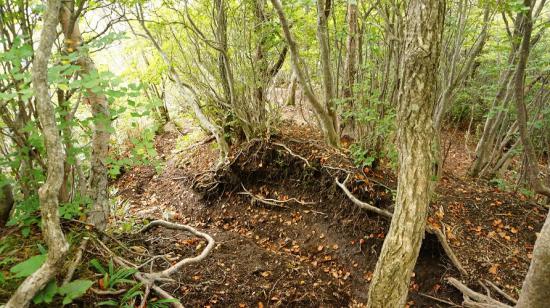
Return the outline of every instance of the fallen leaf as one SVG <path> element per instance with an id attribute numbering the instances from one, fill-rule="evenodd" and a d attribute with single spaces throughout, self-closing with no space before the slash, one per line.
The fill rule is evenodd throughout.
<path id="1" fill-rule="evenodd" d="M 496 264 L 492 265 L 489 269 L 489 273 L 490 273 L 494 275 L 498 274 L 497 273 L 499 264 Z"/>

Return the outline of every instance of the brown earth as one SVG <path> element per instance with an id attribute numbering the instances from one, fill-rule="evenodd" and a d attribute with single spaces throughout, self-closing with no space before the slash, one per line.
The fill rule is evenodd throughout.
<path id="1" fill-rule="evenodd" d="M 334 183 L 334 177 L 344 178 L 342 169 L 356 171 L 351 187 L 355 195 L 380 207 L 392 206 L 391 193 L 385 187 L 396 188 L 392 170 L 367 170 L 367 174 L 356 170 L 345 156 L 324 146 L 315 130 L 302 126 L 285 129 L 268 142 L 257 140 L 234 151 L 233 156 L 242 156 L 232 167 L 239 177 L 222 183 L 208 193 L 192 191 L 218 158 L 209 143 L 196 148 L 182 159 L 183 166 L 178 167 L 177 159 L 170 160 L 162 173 L 156 176 L 153 169 L 144 167 L 134 169 L 117 181 L 121 198 L 130 203 L 130 214 L 150 219 L 168 215 L 176 221 L 193 225 L 211 234 L 217 240 L 217 246 L 207 260 L 183 270 L 177 277 L 178 284 L 167 288 L 188 306 L 348 306 L 365 302 L 369 283 L 389 222 L 375 214 L 364 212 L 353 205 Z M 516 297 L 529 264 L 533 245 L 544 218 L 544 212 L 520 194 L 500 191 L 484 182 L 453 176 L 447 168 L 431 207 L 429 223 L 443 227 L 451 246 L 470 275 L 463 280 L 480 291 L 478 281 L 491 281 Z M 461 295 L 444 281 L 446 277 L 461 277 L 443 253 L 435 236 L 427 235 L 412 279 L 409 305 L 417 307 L 444 307 L 449 305 L 429 297 L 460 304 Z M 188 256 L 199 243 L 190 242 L 186 235 L 163 231 L 152 231 L 148 236 L 163 238 L 146 247 L 158 253 L 173 252 Z M 159 152 L 168 157 L 175 136 L 166 135 L 159 139 Z M 283 201 L 271 205 L 253 199 L 246 192 L 261 198 Z M 461 152 L 460 145 L 450 150 L 452 160 L 454 151 Z M 297 154 L 307 159 L 313 168 L 306 168 L 306 163 Z M 284 144 L 287 148 L 274 144 Z"/>

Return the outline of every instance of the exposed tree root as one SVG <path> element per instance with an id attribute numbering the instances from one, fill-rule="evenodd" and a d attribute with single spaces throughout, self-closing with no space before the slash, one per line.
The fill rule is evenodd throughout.
<path id="1" fill-rule="evenodd" d="M 350 192 L 345 185 L 349 179 L 350 175 L 349 173 L 344 181 L 344 182 L 340 183 L 337 178 L 335 178 L 335 182 L 342 190 L 353 203 L 359 207 L 375 213 L 385 217 L 391 219 L 393 215 L 391 212 L 378 208 L 368 203 L 361 201 Z"/>
<path id="2" fill-rule="evenodd" d="M 272 144 L 279 146 L 283 148 L 288 151 L 288 153 L 292 156 L 300 159 L 304 161 L 308 167 L 311 167 L 311 165 L 307 159 L 302 156 L 299 155 L 294 153 L 292 150 L 285 145 L 280 143 L 277 143 L 273 142 Z"/>
<path id="3" fill-rule="evenodd" d="M 451 277 L 447 279 L 448 283 L 452 285 L 456 288 L 463 294 L 464 300 L 463 305 L 464 307 L 481 308 L 511 308 L 512 306 L 507 305 L 496 300 L 487 295 L 482 294 L 475 291 L 469 288 L 464 284 L 458 280 Z"/>
<path id="4" fill-rule="evenodd" d="M 69 267 L 67 273 L 63 282 L 63 284 L 67 284 L 71 281 L 73 276 L 76 269 L 80 264 L 82 257 L 83 252 L 85 249 L 87 245 L 89 238 L 85 237 L 82 241 L 76 253 L 75 258 Z"/>
<path id="5" fill-rule="evenodd" d="M 360 200 L 356 197 L 347 189 L 346 184 L 349 179 L 350 175 L 349 173 L 346 178 L 342 183 L 338 181 L 338 178 L 335 178 L 335 182 L 337 186 L 339 186 L 346 195 L 354 204 L 363 209 L 373 212 L 382 216 L 390 220 L 393 216 L 393 213 L 376 207 L 368 203 L 364 202 Z M 454 253 L 452 249 L 448 243 L 447 239 L 443 232 L 439 229 L 429 225 L 426 225 L 426 232 L 430 233 L 435 235 L 443 248 L 446 254 L 449 258 L 452 264 L 459 270 L 461 274 L 467 276 L 468 274 L 463 266 Z"/>
<path id="6" fill-rule="evenodd" d="M 314 202 L 309 202 L 301 201 L 295 198 L 289 198 L 285 200 L 280 200 L 268 198 L 264 198 L 258 195 L 256 195 L 247 190 L 243 184 L 241 182 L 241 185 L 244 191 L 243 192 L 239 192 L 238 194 L 250 196 L 252 200 L 269 205 L 279 207 L 284 207 L 279 204 L 289 203 L 290 202 L 294 202 L 301 205 L 308 205 L 317 204 Z"/>
<path id="7" fill-rule="evenodd" d="M 462 275 L 467 276 L 468 274 L 464 267 L 463 267 L 461 263 L 456 256 L 454 252 L 448 243 L 447 239 L 443 232 L 438 228 L 432 227 L 434 226 L 427 225 L 426 227 L 426 231 L 435 235 L 438 239 L 446 254 L 450 260 L 453 265 L 459 270 Z"/>
<path id="8" fill-rule="evenodd" d="M 186 225 L 169 222 L 161 220 L 155 220 L 142 228 L 138 233 L 141 233 L 158 226 L 163 227 L 168 229 L 188 231 L 194 235 L 203 238 L 207 241 L 207 245 L 199 255 L 194 257 L 185 258 L 166 269 L 161 271 L 147 273 L 138 271 L 133 276 L 147 288 L 142 300 L 142 304 L 147 301 L 147 297 L 152 290 L 164 299 L 175 299 L 172 295 L 161 288 L 156 283 L 160 281 L 169 282 L 174 281 L 169 277 L 180 269 L 185 265 L 198 262 L 206 258 L 215 245 L 214 239 L 208 234 L 201 232 L 190 226 Z M 126 268 L 132 268 L 138 270 L 148 263 L 152 263 L 154 260 L 159 258 L 159 256 L 154 256 L 149 260 L 139 266 L 117 255 L 100 240 L 96 238 L 96 242 L 108 253 L 119 266 Z M 182 304 L 178 302 L 173 302 L 171 306 L 178 308 L 183 308 Z"/>
<path id="9" fill-rule="evenodd" d="M 492 282 L 488 280 L 485 280 L 487 284 L 488 284 L 498 293 L 509 301 L 513 303 L 513 304 L 517 304 L 517 300 L 505 292 L 497 286 Z"/>

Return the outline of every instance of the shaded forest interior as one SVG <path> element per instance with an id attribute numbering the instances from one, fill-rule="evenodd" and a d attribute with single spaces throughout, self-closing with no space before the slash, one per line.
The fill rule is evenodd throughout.
<path id="1" fill-rule="evenodd" d="M 545 0 L 468 1 L 464 0 L 242 0 L 180 1 L 0 0 L 0 307 L 207 307 L 547 307 L 550 302 L 550 113 L 550 7 Z"/>

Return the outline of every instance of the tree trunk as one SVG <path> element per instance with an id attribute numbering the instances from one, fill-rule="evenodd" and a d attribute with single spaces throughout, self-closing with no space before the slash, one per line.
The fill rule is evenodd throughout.
<path id="1" fill-rule="evenodd" d="M 427 211 L 432 189 L 432 180 L 434 157 L 433 149 L 435 134 L 432 117 L 436 99 L 436 78 L 438 69 L 441 37 L 444 14 L 444 4 L 437 0 L 413 0 L 408 4 L 403 59 L 401 63 L 401 77 L 402 83 L 399 93 L 397 115 L 397 142 L 399 154 L 399 167 L 396 206 L 389 231 L 384 242 L 368 295 L 368 307 L 403 307 L 406 301 L 411 274 L 416 262 L 425 230 Z"/>
<path id="2" fill-rule="evenodd" d="M 528 115 L 526 106 L 524 100 L 524 83 L 525 71 L 530 51 L 530 45 L 532 28 L 531 7 L 531 0 L 524 0 L 524 6 L 530 9 L 523 12 L 522 17 L 523 38 L 520 46 L 518 62 L 514 79 L 515 100 L 516 106 L 519 131 L 526 158 L 525 168 L 527 179 L 535 192 L 542 194 L 550 198 L 550 187 L 545 186 L 543 182 L 538 177 L 538 162 L 534 148 L 529 133 L 527 125 L 528 121 Z"/>
<path id="3" fill-rule="evenodd" d="M 96 93 L 88 89 L 86 99 L 91 107 L 91 111 L 94 121 L 94 127 L 92 139 L 91 172 L 89 182 L 89 190 L 88 194 L 92 202 L 92 208 L 88 216 L 88 221 L 100 230 L 105 230 L 107 226 L 110 214 L 108 190 L 108 168 L 105 162 L 109 155 L 109 151 L 111 122 L 110 109 L 105 95 Z M 78 50 L 83 40 L 82 39 L 78 23 L 78 16 L 73 16 L 74 12 L 74 2 L 68 2 L 62 6 L 60 14 L 60 22 L 65 38 L 67 52 L 73 52 Z M 77 64 L 81 67 L 81 73 L 85 75 L 96 71 L 95 64 L 88 55 L 84 55 L 77 60 Z"/>
<path id="4" fill-rule="evenodd" d="M 49 0 L 43 18 L 44 24 L 40 39 L 39 47 L 36 51 L 33 63 L 32 79 L 36 101 L 37 110 L 44 138 L 47 155 L 47 179 L 38 191 L 39 196 L 43 236 L 48 247 L 47 258 L 43 265 L 35 272 L 26 278 L 19 286 L 6 305 L 6 308 L 16 308 L 27 307 L 34 296 L 59 271 L 69 246 L 61 229 L 58 211 L 58 196 L 63 181 L 64 165 L 64 157 L 62 143 L 56 122 L 55 111 L 49 95 L 47 80 L 47 67 L 52 47 L 57 35 L 56 29 L 61 1 L 57 0 Z"/>
<path id="5" fill-rule="evenodd" d="M 279 0 L 271 0 L 272 3 L 278 15 L 285 38 L 289 47 L 293 69 L 302 88 L 306 97 L 307 97 L 313 108 L 320 122 L 320 125 L 327 144 L 334 147 L 339 147 L 339 139 L 335 127 L 334 122 L 324 106 L 319 101 L 315 95 L 309 83 L 302 65 L 302 61 L 299 54 L 298 49 L 290 31 L 288 23 L 281 4 Z"/>
<path id="6" fill-rule="evenodd" d="M 187 100 L 201 126 L 210 132 L 215 138 L 220 150 L 220 157 L 219 164 L 223 163 L 226 161 L 229 151 L 229 146 L 224 137 L 221 128 L 209 119 L 202 110 L 199 103 L 197 94 L 193 88 L 182 81 L 178 73 L 173 66 L 170 59 L 153 36 L 145 24 L 145 22 L 142 15 L 138 15 L 140 24 L 146 35 L 160 55 L 166 65 L 168 66 L 170 75 L 172 76 L 176 83 L 176 85 L 181 93 L 182 97 L 186 96 L 185 90 L 189 90 L 193 95 L 193 99 Z"/>
<path id="7" fill-rule="evenodd" d="M 297 78 L 296 73 L 293 72 L 291 78 L 287 91 L 287 95 L 286 104 L 288 106 L 295 106 L 296 104 L 296 98 L 297 82 Z"/>
<path id="8" fill-rule="evenodd" d="M 331 0 L 317 0 L 317 35 L 319 43 L 319 48 L 320 52 L 322 76 L 325 100 L 325 107 L 331 119 L 335 130 L 337 130 L 337 118 L 334 100 L 334 89 L 330 53 L 329 36 L 328 32 L 327 19 L 330 13 L 331 5 Z"/>
<path id="9" fill-rule="evenodd" d="M 354 101 L 354 95 L 353 91 L 355 82 L 355 77 L 357 69 L 356 63 L 357 61 L 357 22 L 358 18 L 357 13 L 357 0 L 348 0 L 348 26 L 347 49 L 344 72 L 343 98 L 346 100 L 346 106 L 351 110 L 353 109 Z M 354 130 L 354 121 L 353 117 L 346 120 L 345 126 L 350 128 L 353 133 Z"/>
<path id="10" fill-rule="evenodd" d="M 536 241 L 533 252 L 533 257 L 520 294 L 518 302 L 516 307 L 521 308 L 542 308 L 547 307 L 550 302 L 550 232 L 550 216 L 549 214 Z"/>
<path id="11" fill-rule="evenodd" d="M 9 219 L 12 208 L 14 204 L 13 194 L 12 189 L 12 185 L 3 181 L 6 179 L 2 176 L 0 176 L 0 227 L 2 227 L 6 224 Z"/>

